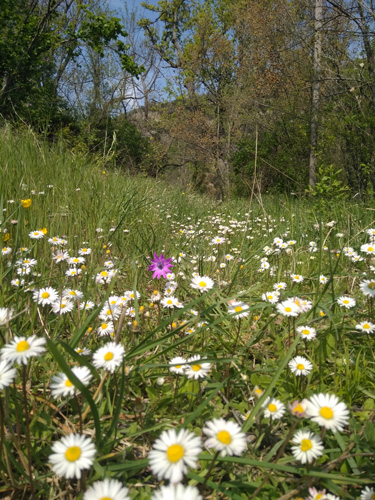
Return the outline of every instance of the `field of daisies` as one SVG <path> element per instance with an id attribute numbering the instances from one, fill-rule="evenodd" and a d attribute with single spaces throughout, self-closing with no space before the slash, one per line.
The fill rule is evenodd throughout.
<path id="1" fill-rule="evenodd" d="M 315 500 L 375 500 L 375 210 L 370 200 L 361 204 L 345 202 L 323 209 L 307 200 L 278 199 L 242 200 L 216 206 L 215 202 L 183 189 L 114 171 L 107 158 L 88 159 L 59 145 L 46 145 L 27 131 L 18 134 L 4 128 L 0 135 L 0 235 L 2 242 L 0 268 L 0 497 L 9 499 L 158 500 L 242 499 Z"/>

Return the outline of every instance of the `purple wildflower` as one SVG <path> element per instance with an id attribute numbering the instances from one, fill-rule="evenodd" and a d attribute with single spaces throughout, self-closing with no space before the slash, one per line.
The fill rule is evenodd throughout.
<path id="1" fill-rule="evenodd" d="M 155 252 L 154 255 L 154 259 L 151 259 L 152 264 L 147 268 L 151 271 L 154 271 L 153 278 L 153 279 L 157 278 L 159 280 L 162 275 L 165 279 L 166 277 L 166 273 L 170 273 L 170 268 L 174 266 L 171 263 L 172 258 L 166 259 L 161 253 L 160 258 Z"/>

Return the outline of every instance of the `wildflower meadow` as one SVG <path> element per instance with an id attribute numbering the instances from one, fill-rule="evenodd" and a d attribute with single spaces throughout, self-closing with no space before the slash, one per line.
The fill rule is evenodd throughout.
<path id="1" fill-rule="evenodd" d="M 16 134 L 7 128 L 0 137 L 0 235 L 2 239 L 0 309 L 0 497 L 12 499 L 155 500 L 241 499 L 316 500 L 375 500 L 375 210 L 369 202 L 342 201 L 330 204 L 279 195 L 223 203 L 143 177 L 130 177 L 93 158 L 39 141 L 28 131 Z"/>

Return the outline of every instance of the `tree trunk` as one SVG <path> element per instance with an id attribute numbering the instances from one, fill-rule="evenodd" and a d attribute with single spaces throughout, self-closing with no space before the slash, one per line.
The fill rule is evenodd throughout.
<path id="1" fill-rule="evenodd" d="M 320 92 L 321 63 L 322 41 L 323 10 L 324 0 L 315 0 L 314 25 L 314 30 L 315 34 L 314 41 L 313 66 L 312 96 L 311 107 L 310 136 L 310 148 L 309 171 L 309 186 L 313 189 L 316 183 L 317 152 L 318 144 L 318 128 L 319 114 Z"/>

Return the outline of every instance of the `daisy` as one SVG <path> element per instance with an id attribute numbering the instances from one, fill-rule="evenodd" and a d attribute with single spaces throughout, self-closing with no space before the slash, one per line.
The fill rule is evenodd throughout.
<path id="1" fill-rule="evenodd" d="M 198 488 L 191 486 L 185 486 L 181 484 L 172 484 L 168 486 L 163 486 L 157 491 L 152 494 L 151 500 L 203 500 L 203 497 L 199 493 Z"/>
<path id="2" fill-rule="evenodd" d="M 79 255 L 82 256 L 91 254 L 92 250 L 89 248 L 81 248 L 78 252 Z"/>
<path id="3" fill-rule="evenodd" d="M 95 306 L 94 302 L 90 301 L 86 301 L 85 303 L 81 303 L 79 308 L 82 310 L 90 310 L 94 308 Z"/>
<path id="4" fill-rule="evenodd" d="M 375 324 L 368 322 L 362 322 L 359 324 L 357 324 L 355 328 L 360 331 L 369 334 L 375 332 Z"/>
<path id="5" fill-rule="evenodd" d="M 68 396 L 73 397 L 77 393 L 77 389 L 64 373 L 59 373 L 53 377 L 50 385 L 52 394 L 53 397 L 57 398 L 60 396 Z M 92 376 L 90 370 L 85 366 L 76 366 L 72 368 L 72 373 L 80 380 L 83 385 L 87 386 L 89 383 Z"/>
<path id="6" fill-rule="evenodd" d="M 296 356 L 296 357 L 290 360 L 288 364 L 289 367 L 292 373 L 298 376 L 305 375 L 303 376 L 309 375 L 309 374 L 313 368 L 313 366 L 311 362 L 305 358 L 301 356 Z"/>
<path id="7" fill-rule="evenodd" d="M 360 500 L 375 500 L 375 490 L 374 488 L 366 487 L 361 491 L 360 498 Z"/>
<path id="8" fill-rule="evenodd" d="M 324 448 L 323 444 L 320 438 L 309 431 L 300 430 L 293 436 L 292 443 L 296 444 L 292 448 L 292 452 L 295 459 L 299 461 L 303 464 L 313 462 L 315 459 L 323 454 Z"/>
<path id="9" fill-rule="evenodd" d="M 375 255 L 375 245 L 373 244 L 363 244 L 360 249 L 361 251 L 369 255 Z"/>
<path id="10" fill-rule="evenodd" d="M 9 323 L 13 316 L 13 309 L 4 308 L 0 308 L 0 326 L 4 325 L 8 323 Z"/>
<path id="11" fill-rule="evenodd" d="M 313 340 L 316 336 L 317 333 L 315 328 L 307 326 L 299 326 L 301 327 L 297 327 L 296 331 L 300 334 L 302 338 L 308 341 Z"/>
<path id="12" fill-rule="evenodd" d="M 342 296 L 337 299 L 337 303 L 342 307 L 347 308 L 345 309 L 350 309 L 354 307 L 355 307 L 356 303 L 355 299 L 352 298 L 347 296 Z"/>
<path id="13" fill-rule="evenodd" d="M 51 449 L 53 453 L 49 457 L 49 461 L 52 465 L 52 468 L 56 475 L 64 477 L 68 479 L 74 478 L 81 479 L 81 471 L 84 469 L 89 469 L 93 463 L 96 452 L 95 446 L 91 438 L 85 436 L 80 434 L 71 434 L 64 437 L 59 441 L 54 443 Z"/>
<path id="14" fill-rule="evenodd" d="M 155 442 L 152 449 L 149 454 L 149 464 L 152 471 L 158 478 L 159 480 L 164 479 L 170 480 L 171 483 L 179 483 L 183 478 L 189 467 L 196 468 L 198 455 L 201 451 L 201 438 L 197 436 L 185 429 L 181 429 L 177 434 L 175 429 L 170 429 L 163 432 Z"/>
<path id="15" fill-rule="evenodd" d="M 338 396 L 321 393 L 317 395 L 313 395 L 308 402 L 306 411 L 307 417 L 321 426 L 333 431 L 343 431 L 344 426 L 348 424 L 349 416 L 349 411 L 345 403 L 339 401 Z"/>
<path id="16" fill-rule="evenodd" d="M 172 309 L 175 307 L 178 307 L 178 304 L 179 302 L 177 298 L 171 295 L 168 296 L 163 298 L 160 303 L 163 307 L 167 308 Z"/>
<path id="17" fill-rule="evenodd" d="M 362 292 L 365 296 L 374 297 L 375 297 L 375 280 L 365 280 L 359 284 L 359 287 Z"/>
<path id="18" fill-rule="evenodd" d="M 90 349 L 86 348 L 76 348 L 75 351 L 76 352 L 81 355 L 89 355 L 91 353 Z"/>
<path id="19" fill-rule="evenodd" d="M 98 335 L 101 336 L 109 335 L 114 332 L 114 326 L 113 322 L 109 321 L 105 322 L 103 322 L 97 330 Z"/>
<path id="20" fill-rule="evenodd" d="M 187 359 L 187 363 L 197 362 L 190 365 L 185 365 L 185 373 L 189 379 L 196 379 L 203 378 L 207 376 L 211 368 L 211 363 L 199 363 L 201 358 L 199 354 Z"/>
<path id="21" fill-rule="evenodd" d="M 243 453 L 247 446 L 246 438 L 245 434 L 241 431 L 241 427 L 237 423 L 219 418 L 220 419 L 214 419 L 206 423 L 203 432 L 210 438 L 205 442 L 205 446 L 209 448 L 214 448 L 219 451 L 221 456 L 225 456 L 227 455 L 232 456 L 234 455 L 239 456 Z"/>
<path id="22" fill-rule="evenodd" d="M 74 307 L 74 302 L 66 299 L 60 299 L 62 300 L 58 300 L 51 305 L 51 306 L 53 313 L 63 315 L 61 314 L 66 314 L 72 311 Z"/>
<path id="23" fill-rule="evenodd" d="M 77 276 L 82 273 L 81 269 L 78 269 L 74 267 L 72 268 L 68 268 L 70 269 L 66 270 L 65 275 L 68 277 L 73 277 Z"/>
<path id="24" fill-rule="evenodd" d="M 284 282 L 278 282 L 273 285 L 274 290 L 285 290 L 287 288 L 287 284 Z"/>
<path id="25" fill-rule="evenodd" d="M 118 319 L 121 313 L 121 308 L 117 306 L 109 306 L 109 308 L 107 304 L 107 306 L 103 307 L 99 315 L 99 319 L 106 321 L 106 320 L 113 321 Z"/>
<path id="26" fill-rule="evenodd" d="M 35 230 L 37 231 L 32 231 L 29 233 L 29 237 L 32 239 L 42 239 L 44 236 L 44 232 L 41 230 Z"/>
<path id="27" fill-rule="evenodd" d="M 279 300 L 280 295 L 279 292 L 275 291 L 276 292 L 267 292 L 263 294 L 262 295 L 262 300 L 273 304 L 277 303 Z"/>
<path id="28" fill-rule="evenodd" d="M 3 247 L 1 252 L 3 256 L 4 255 L 8 255 L 12 252 L 12 248 L 8 247 Z"/>
<path id="29" fill-rule="evenodd" d="M 111 500 L 130 500 L 128 493 L 129 492 L 128 488 L 124 487 L 122 483 L 115 479 L 105 479 L 103 480 L 94 482 L 90 488 L 83 494 L 83 500 L 104 500 L 102 499 Z"/>
<path id="30" fill-rule="evenodd" d="M 13 381 L 16 375 L 17 371 L 15 368 L 14 369 L 10 363 L 6 360 L 0 360 L 0 390 L 3 390 L 4 388 L 9 386 Z"/>
<path id="31" fill-rule="evenodd" d="M 80 264 L 84 264 L 85 262 L 85 258 L 83 257 L 77 257 L 73 256 L 75 257 L 69 257 L 67 261 L 69 265 L 71 265 L 75 267 L 79 265 Z"/>
<path id="32" fill-rule="evenodd" d="M 265 408 L 264 413 L 265 418 L 280 419 L 284 414 L 286 409 L 284 404 L 280 401 L 278 399 L 267 397 L 267 398 L 263 404 L 263 408 Z"/>
<path id="33" fill-rule="evenodd" d="M 300 275 L 296 274 L 291 274 L 291 278 L 293 282 L 300 283 L 302 283 L 304 281 L 304 277 Z"/>
<path id="34" fill-rule="evenodd" d="M 323 500 L 326 498 L 325 495 L 326 491 L 325 489 L 323 490 L 318 491 L 316 488 L 309 488 L 309 490 L 308 491 L 310 496 L 306 499 L 309 500 Z"/>
<path id="35" fill-rule="evenodd" d="M 5 360 L 11 363 L 16 362 L 27 365 L 28 359 L 34 356 L 38 356 L 45 352 L 45 347 L 43 347 L 46 342 L 45 338 L 38 338 L 34 335 L 27 338 L 25 337 L 19 337 L 15 336 L 13 340 L 8 344 L 5 345 L 0 351 L 1 359 Z"/>
<path id="36" fill-rule="evenodd" d="M 43 306 L 51 304 L 56 301 L 58 300 L 58 292 L 54 289 L 51 287 L 47 287 L 39 290 L 35 290 L 33 293 L 33 300 L 39 304 Z"/>
<path id="37" fill-rule="evenodd" d="M 212 279 L 207 276 L 199 276 L 199 275 L 194 277 L 190 285 L 192 288 L 197 289 L 203 292 L 207 291 L 213 288 L 214 283 Z"/>
<path id="38" fill-rule="evenodd" d="M 293 403 L 288 405 L 288 409 L 292 415 L 297 417 L 298 418 L 302 418 L 306 416 L 307 400 L 308 399 L 304 399 L 301 401 L 297 401 L 299 400 L 294 401 Z"/>
<path id="39" fill-rule="evenodd" d="M 83 297 L 83 292 L 82 292 L 78 290 L 68 289 L 64 289 L 62 293 L 63 298 L 67 299 L 76 300 L 81 300 Z"/>
<path id="40" fill-rule="evenodd" d="M 110 282 L 115 274 L 116 274 L 116 271 L 112 270 L 108 270 L 108 271 L 105 270 L 98 273 L 97 274 L 95 278 L 95 282 L 99 284 L 103 284 L 110 283 Z"/>
<path id="41" fill-rule="evenodd" d="M 69 255 L 67 251 L 59 251 L 53 256 L 53 260 L 57 261 L 55 262 L 58 263 L 67 260 L 69 257 Z"/>
<path id="42" fill-rule="evenodd" d="M 284 316 L 289 317 L 297 317 L 300 313 L 301 311 L 299 306 L 292 300 L 287 300 L 277 304 L 276 307 L 277 311 Z"/>
<path id="43" fill-rule="evenodd" d="M 249 314 L 249 306 L 243 302 L 232 300 L 228 305 L 228 314 L 233 315 L 235 315 L 235 319 L 240 319 L 248 316 Z"/>
<path id="44" fill-rule="evenodd" d="M 103 368 L 112 373 L 114 372 L 117 367 L 121 365 L 125 353 L 125 349 L 121 344 L 117 344 L 114 342 L 108 342 L 104 347 L 100 348 L 94 353 L 93 358 L 93 363 L 96 368 Z"/>
<path id="45" fill-rule="evenodd" d="M 218 236 L 216 237 L 211 240 L 211 244 L 216 245 L 223 244 L 225 242 L 225 238 L 224 237 L 220 237 Z"/>
<path id="46" fill-rule="evenodd" d="M 184 358 L 180 357 L 175 357 L 169 362 L 170 368 L 170 372 L 178 374 L 184 374 L 186 361 Z"/>

